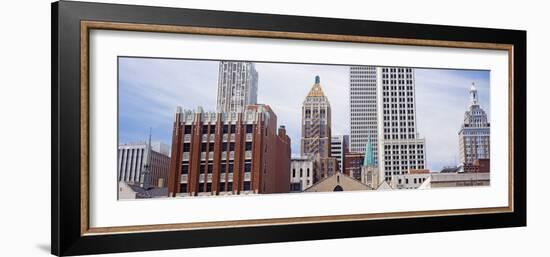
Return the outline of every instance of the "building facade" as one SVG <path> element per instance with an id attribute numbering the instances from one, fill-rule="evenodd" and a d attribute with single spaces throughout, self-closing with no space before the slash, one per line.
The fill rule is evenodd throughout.
<path id="1" fill-rule="evenodd" d="M 168 177 L 170 161 L 170 157 L 166 154 L 161 153 L 163 144 L 159 143 L 152 144 L 144 143 L 132 143 L 130 144 L 123 144 L 118 146 L 118 156 L 117 160 L 118 172 L 118 181 L 122 181 L 132 185 L 137 185 L 147 187 L 166 187 Z"/>
<path id="2" fill-rule="evenodd" d="M 420 138 L 417 128 L 416 119 L 415 86 L 414 69 L 405 67 L 377 67 L 378 93 L 378 108 L 379 112 L 378 133 L 379 138 L 378 149 L 380 179 L 390 182 L 392 176 L 405 174 L 412 169 L 423 169 L 426 167 L 425 144 L 425 139 Z"/>
<path id="3" fill-rule="evenodd" d="M 291 158 L 290 177 L 290 192 L 302 192 L 307 188 L 313 185 L 314 161 L 308 157 L 301 157 L 297 158 Z"/>
<path id="4" fill-rule="evenodd" d="M 349 150 L 349 136 L 347 135 L 337 135 L 331 137 L 331 156 L 335 158 L 337 158 L 336 159 L 338 163 L 338 167 L 339 171 L 344 172 L 345 168 L 344 161 L 346 152 L 350 151 Z"/>
<path id="5" fill-rule="evenodd" d="M 338 172 L 328 177 L 324 178 L 312 186 L 306 189 L 304 192 L 330 192 L 349 191 L 372 190 L 372 188 L 342 173 Z"/>
<path id="6" fill-rule="evenodd" d="M 361 175 L 364 159 L 365 153 L 347 152 L 344 159 L 345 164 L 344 165 L 345 169 L 343 173 L 357 180 L 361 181 Z"/>
<path id="7" fill-rule="evenodd" d="M 484 110 L 479 106 L 478 93 L 474 83 L 472 83 L 469 94 L 470 94 L 470 102 L 469 107 L 464 116 L 464 121 L 459 131 L 459 147 L 460 161 L 465 167 L 473 165 L 476 160 L 485 159 L 490 159 L 490 124 L 488 120 L 487 115 Z"/>
<path id="8" fill-rule="evenodd" d="M 350 121 L 350 152 L 362 153 L 369 137 L 375 147 L 378 145 L 378 117 L 377 78 L 377 68 L 373 66 L 350 66 Z M 376 147 L 373 152 L 375 163 L 378 163 L 378 150 Z"/>
<path id="9" fill-rule="evenodd" d="M 320 77 L 316 76 L 314 84 L 305 98 L 303 102 L 302 110 L 301 151 L 301 156 L 307 156 L 315 160 L 314 167 L 314 183 L 323 178 L 331 175 L 338 171 L 338 164 L 336 159 L 331 156 L 331 109 L 329 100 L 325 95 L 320 84 Z"/>
<path id="10" fill-rule="evenodd" d="M 236 112 L 244 112 L 246 105 L 252 105 L 257 103 L 258 73 L 255 68 L 254 63 L 250 62 L 225 61 L 221 61 L 219 65 L 218 90 L 217 101 L 217 112 L 223 113 Z"/>
<path id="11" fill-rule="evenodd" d="M 425 169 L 420 170 L 411 170 L 406 174 L 394 175 L 390 183 L 392 188 L 397 189 L 418 189 L 425 184 L 430 182 L 425 182 L 430 179 L 431 175 L 430 171 Z"/>
<path id="12" fill-rule="evenodd" d="M 290 184 L 290 139 L 286 134 L 286 130 L 284 126 L 277 128 L 277 117 L 268 105 L 247 105 L 243 112 L 233 112 L 227 113 L 205 112 L 200 108 L 196 111 L 177 109 L 174 122 L 172 141 L 172 158 L 168 183 L 170 196 L 222 195 L 229 194 L 283 193 L 289 192 Z"/>

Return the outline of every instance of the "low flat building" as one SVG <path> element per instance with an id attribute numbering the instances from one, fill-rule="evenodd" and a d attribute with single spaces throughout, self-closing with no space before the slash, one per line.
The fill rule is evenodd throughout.
<path id="1" fill-rule="evenodd" d="M 301 157 L 297 158 L 292 158 L 290 166 L 290 192 L 302 192 L 307 188 L 313 185 L 314 162 L 311 158 L 307 157 Z"/>
<path id="2" fill-rule="evenodd" d="M 150 144 L 143 142 L 138 143 L 122 144 L 118 146 L 117 171 L 118 169 L 118 181 L 123 181 L 133 185 L 139 185 L 145 187 L 166 187 L 169 172 L 170 158 L 167 151 L 165 151 L 166 145 L 158 142 Z"/>
<path id="3" fill-rule="evenodd" d="M 472 186 L 490 186 L 490 173 L 431 173 L 429 182 L 429 186 L 425 186 L 428 188 L 453 187 Z"/>
<path id="4" fill-rule="evenodd" d="M 431 173 L 427 172 L 429 173 L 410 173 L 399 175 L 395 175 L 391 176 L 393 177 L 391 181 L 390 182 L 390 186 L 395 189 L 418 189 L 424 182 L 430 178 L 431 174 Z"/>
<path id="5" fill-rule="evenodd" d="M 168 197 L 168 191 L 167 187 L 154 187 L 146 189 L 137 185 L 131 184 L 127 184 L 129 183 L 123 181 L 119 181 L 118 188 L 119 186 L 118 193 L 118 199 L 121 200 L 138 199 L 155 198 L 159 198 Z"/>

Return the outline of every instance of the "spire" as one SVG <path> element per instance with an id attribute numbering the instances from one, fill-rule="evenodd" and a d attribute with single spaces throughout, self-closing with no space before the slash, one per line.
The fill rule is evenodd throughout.
<path id="1" fill-rule="evenodd" d="M 143 188 L 148 189 L 150 185 L 151 168 L 152 156 L 152 147 L 151 143 L 152 133 L 152 128 L 150 127 L 149 133 L 149 137 L 148 142 L 146 146 L 147 147 L 146 152 L 147 155 L 145 161 L 144 169 L 142 173 L 141 183 Z"/>
<path id="2" fill-rule="evenodd" d="M 474 82 L 472 82 L 470 89 L 470 106 L 474 105 L 478 105 L 478 98 L 477 89 Z"/>
<path id="3" fill-rule="evenodd" d="M 317 75 L 315 78 L 315 83 L 312 87 L 310 91 L 307 96 L 317 97 L 321 97 L 325 96 L 321 87 L 320 82 L 320 77 Z"/>
<path id="4" fill-rule="evenodd" d="M 365 149 L 365 155 L 363 163 L 363 166 L 367 167 L 371 167 L 374 166 L 374 160 L 372 143 L 371 142 L 370 137 L 369 135 L 368 140 Z"/>

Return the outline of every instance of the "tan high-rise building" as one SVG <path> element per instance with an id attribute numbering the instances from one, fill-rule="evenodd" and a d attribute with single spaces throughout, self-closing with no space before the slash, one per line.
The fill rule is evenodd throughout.
<path id="1" fill-rule="evenodd" d="M 320 77 L 316 76 L 314 84 L 310 90 L 303 103 L 302 110 L 301 156 L 311 156 L 315 161 L 314 182 L 331 175 L 338 171 L 338 164 L 336 159 L 331 157 L 331 109 L 329 100 L 325 95 L 320 84 Z"/>

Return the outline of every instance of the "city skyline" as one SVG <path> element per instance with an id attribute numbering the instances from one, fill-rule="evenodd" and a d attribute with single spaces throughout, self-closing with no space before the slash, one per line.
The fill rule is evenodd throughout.
<path id="1" fill-rule="evenodd" d="M 186 109 L 195 109 L 200 105 L 207 111 L 215 111 L 218 82 L 219 61 L 140 58 L 119 58 L 119 143 L 143 141 L 148 134 L 149 127 L 152 127 L 154 140 L 169 144 L 171 140 L 171 131 L 175 108 L 179 105 Z M 438 172 L 442 167 L 458 164 L 458 132 L 468 105 L 468 91 L 470 83 L 474 80 L 479 91 L 480 103 L 490 117 L 489 94 L 489 72 L 467 70 L 415 69 L 416 83 L 416 96 L 418 131 L 426 140 L 427 167 Z M 320 76 L 321 87 L 330 101 L 333 115 L 332 128 L 332 135 L 349 135 L 349 66 L 269 63 L 255 63 L 258 74 L 258 103 L 270 105 L 278 117 L 278 125 L 285 125 L 292 140 L 292 156 L 300 156 L 301 104 L 314 82 L 315 76 Z"/>

